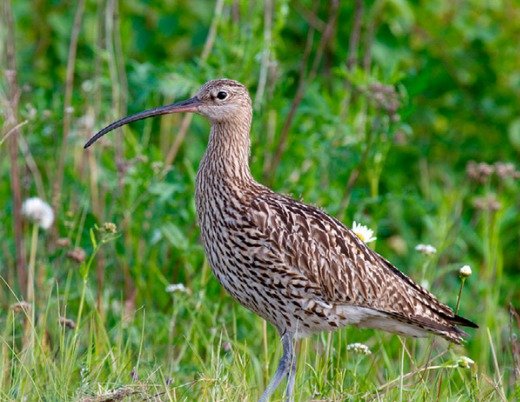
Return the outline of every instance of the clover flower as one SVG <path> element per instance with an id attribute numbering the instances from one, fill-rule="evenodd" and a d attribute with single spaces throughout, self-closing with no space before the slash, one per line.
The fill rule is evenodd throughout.
<path id="1" fill-rule="evenodd" d="M 469 161 L 466 167 L 466 173 L 469 179 L 476 182 L 481 183 L 485 183 L 489 177 L 493 174 L 495 170 L 494 166 L 488 164 L 483 162 L 478 163 L 474 161 Z"/>
<path id="2" fill-rule="evenodd" d="M 28 199 L 23 202 L 21 211 L 24 216 L 29 220 L 33 222 L 43 229 L 46 230 L 50 228 L 54 220 L 54 213 L 52 209 L 49 204 L 37 197 L 33 197 Z"/>
<path id="3" fill-rule="evenodd" d="M 501 204 L 499 200 L 497 198 L 495 194 L 490 193 L 484 196 L 478 197 L 477 197 L 473 200 L 473 204 L 476 209 L 492 211 L 492 212 L 497 211 L 501 208 Z"/>
<path id="4" fill-rule="evenodd" d="M 85 250 L 79 247 L 77 247 L 67 253 L 67 257 L 77 263 L 82 263 L 86 258 L 86 254 Z"/>
<path id="5" fill-rule="evenodd" d="M 354 343 L 347 345 L 347 351 L 352 351 L 359 354 L 369 355 L 372 353 L 367 345 L 366 345 L 362 343 Z"/>
<path id="6" fill-rule="evenodd" d="M 100 231 L 100 232 L 109 234 L 113 234 L 117 233 L 117 225 L 111 222 L 104 222 L 101 227 L 96 228 Z"/>
<path id="7" fill-rule="evenodd" d="M 373 236 L 374 235 L 374 231 L 366 226 L 360 224 L 355 221 L 353 223 L 352 230 L 355 235 L 362 241 L 365 243 L 367 243 L 375 241 L 378 238 Z"/>
<path id="8" fill-rule="evenodd" d="M 437 249 L 433 246 L 428 244 L 418 244 L 417 246 L 416 244 L 415 250 L 425 255 L 433 255 L 433 254 L 437 253 Z"/>
<path id="9" fill-rule="evenodd" d="M 509 162 L 496 162 L 494 166 L 495 166 L 495 172 L 497 176 L 501 179 L 514 178 L 518 178 L 518 172 L 514 164 Z"/>
<path id="10" fill-rule="evenodd" d="M 177 283 L 179 284 L 170 284 L 166 287 L 165 291 L 168 293 L 180 292 L 183 293 L 190 293 L 189 289 L 185 287 L 185 285 L 181 283 Z"/>

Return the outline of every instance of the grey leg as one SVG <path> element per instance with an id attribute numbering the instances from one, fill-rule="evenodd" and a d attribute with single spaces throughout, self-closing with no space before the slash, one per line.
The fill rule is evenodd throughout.
<path id="1" fill-rule="evenodd" d="M 286 402 L 292 402 L 293 400 L 293 392 L 295 383 L 296 365 L 296 355 L 293 351 L 293 357 L 288 374 L 288 380 L 286 390 Z"/>
<path id="2" fill-rule="evenodd" d="M 293 344 L 293 333 L 285 333 L 281 338 L 283 346 L 283 353 L 274 376 L 263 393 L 258 402 L 267 402 L 277 388 L 280 383 L 286 375 L 289 377 L 286 392 L 286 397 L 287 401 L 292 401 L 292 393 L 294 386 L 294 377 L 296 366 L 296 362 Z"/>

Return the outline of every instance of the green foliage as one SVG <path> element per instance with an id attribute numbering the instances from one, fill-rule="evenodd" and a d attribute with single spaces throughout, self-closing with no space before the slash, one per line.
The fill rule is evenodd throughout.
<path id="1" fill-rule="evenodd" d="M 255 107 L 251 168 L 255 177 L 275 189 L 320 206 L 349 225 L 354 219 L 377 229 L 377 251 L 453 307 L 457 304 L 460 266 L 470 264 L 474 274 L 465 282 L 459 313 L 477 322 L 481 329 L 470 332 L 467 345 L 448 348 L 444 341 L 405 340 L 389 334 L 351 328 L 306 339 L 300 343 L 296 399 L 368 400 L 494 400 L 518 398 L 518 322 L 508 316 L 508 306 L 520 310 L 520 263 L 518 257 L 520 230 L 518 173 L 500 174 L 505 162 L 517 163 L 520 149 L 520 53 L 518 49 L 520 6 L 513 1 L 416 2 L 372 0 L 363 3 L 359 40 L 354 38 L 356 2 L 342 2 L 336 11 L 333 2 L 289 1 L 129 1 L 75 2 L 3 1 L 0 31 L 3 73 L 9 68 L 7 10 L 13 9 L 19 103 L 15 111 L 6 73 L 0 82 L 0 109 L 3 123 L 0 145 L 0 301 L 0 399 L 84 400 L 95 395 L 183 400 L 254 400 L 272 375 L 280 350 L 276 332 L 227 296 L 212 275 L 200 245 L 193 198 L 195 173 L 207 141 L 208 123 L 196 115 L 176 153 L 183 116 L 169 116 L 133 124 L 109 135 L 88 152 L 81 147 L 89 136 L 115 118 L 187 97 L 206 80 L 226 76 L 249 86 Z M 17 274 L 12 165 L 8 150 L 12 136 L 16 136 L 23 199 L 36 195 L 51 202 L 61 187 L 54 228 L 31 241 L 31 225 L 23 223 L 24 253 L 36 252 L 34 304 L 24 305 Z M 80 22 L 76 57 L 69 52 L 76 14 Z M 347 347 L 354 342 L 366 342 L 373 354 L 360 356 Z M 436 246 L 436 255 L 424 256 L 413 249 L 420 242 Z M 459 367 L 458 358 L 465 354 L 477 362 L 470 370 Z M 18 134 L 11 133 L 13 112 L 24 125 Z M 487 177 L 482 168 L 468 162 L 485 162 L 496 171 Z M 186 287 L 169 294 L 166 287 L 180 282 Z M 67 83 L 67 66 L 73 69 L 73 82 Z M 334 27 L 330 39 L 325 41 L 328 23 Z M 115 222 L 117 235 L 103 223 Z M 73 319 L 75 328 L 68 328 L 64 318 Z M 86 259 L 70 252 L 85 250 Z M 63 157 L 63 184 L 58 174 Z"/>

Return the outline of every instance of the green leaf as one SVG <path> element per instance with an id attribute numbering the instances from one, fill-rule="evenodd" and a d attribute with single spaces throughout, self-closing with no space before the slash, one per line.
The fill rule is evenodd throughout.
<path id="1" fill-rule="evenodd" d="M 516 118 L 518 119 L 513 120 L 509 126 L 509 139 L 514 148 L 520 151 L 520 118 Z"/>
<path id="2" fill-rule="evenodd" d="M 189 246 L 188 239 L 184 235 L 182 230 L 177 226 L 171 222 L 168 222 L 161 227 L 160 231 L 163 237 L 173 246 L 178 249 L 182 250 L 186 250 Z"/>
<path id="3" fill-rule="evenodd" d="M 94 231 L 92 228 L 89 231 L 91 243 L 92 243 L 94 250 L 97 249 L 97 242 Z"/>

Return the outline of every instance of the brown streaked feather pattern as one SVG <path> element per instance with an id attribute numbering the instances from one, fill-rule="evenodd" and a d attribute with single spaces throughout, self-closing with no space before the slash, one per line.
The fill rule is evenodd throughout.
<path id="1" fill-rule="evenodd" d="M 125 117 L 107 126 L 88 140 L 85 149 L 111 130 L 138 120 L 170 113 L 195 112 L 207 117 L 212 123 L 208 147 L 199 168 L 196 181 L 196 204 L 198 221 L 206 254 L 215 275 L 228 292 L 242 304 L 275 325 L 280 333 L 283 350 L 276 372 L 260 397 L 260 402 L 267 402 L 283 379 L 287 377 L 286 400 L 293 401 L 297 357 L 294 350 L 293 339 L 318 331 L 331 330 L 350 324 L 380 329 L 411 336 L 423 336 L 430 332 L 459 344 L 464 334 L 456 325 L 477 327 L 474 323 L 456 315 L 453 311 L 367 246 L 340 222 L 318 209 L 274 192 L 254 181 L 249 170 L 250 131 L 252 115 L 251 99 L 246 88 L 235 80 L 222 79 L 207 82 L 192 98 Z"/>
<path id="2" fill-rule="evenodd" d="M 322 330 L 331 330 L 350 324 L 381 329 L 411 336 L 425 336 L 429 331 L 459 344 L 464 334 L 456 325 L 475 326 L 471 322 L 455 315 L 453 311 L 375 252 L 369 248 L 341 223 L 318 209 L 274 192 L 254 181 L 249 170 L 249 132 L 251 121 L 251 101 L 244 86 L 232 81 L 207 83 L 200 92 L 214 93 L 213 87 L 222 88 L 240 98 L 241 111 L 223 118 L 212 118 L 212 127 L 207 151 L 201 163 L 197 178 L 196 204 L 203 242 L 211 266 L 217 278 L 229 293 L 242 304 L 275 325 L 282 334 L 288 332 L 301 336 Z"/>
<path id="3" fill-rule="evenodd" d="M 429 292 L 415 283 L 378 254 L 369 248 L 341 223 L 318 209 L 271 192 L 265 189 L 252 203 L 248 212 L 251 220 L 266 238 L 272 259 L 284 255 L 282 264 L 286 267 L 285 275 L 294 275 L 300 279 L 299 287 L 313 289 L 312 297 L 329 306 L 322 309 L 323 305 L 318 304 L 317 312 L 322 312 L 330 329 L 352 323 L 360 326 L 389 329 L 389 321 L 396 320 L 403 325 L 394 325 L 394 332 L 419 336 L 425 331 L 437 333 L 453 341 L 460 342 L 463 332 L 454 327 L 457 319 L 449 307 L 441 303 Z M 356 306 L 367 309 L 361 317 L 352 319 L 349 315 Z M 321 322 L 316 329 L 311 323 L 302 321 L 303 333 L 321 329 Z"/>
<path id="4" fill-rule="evenodd" d="M 258 401 L 267 402 L 283 379 L 287 376 L 286 401 L 293 401 L 297 358 L 294 349 L 294 339 L 319 331 L 332 330 L 349 324 L 380 329 L 410 336 L 425 336 L 429 331 L 459 344 L 465 334 L 456 325 L 477 327 L 474 323 L 454 314 L 452 310 L 363 243 L 354 233 L 340 222 L 318 209 L 273 192 L 255 181 L 249 170 L 249 134 L 252 116 L 251 98 L 244 85 L 232 80 L 223 79 L 206 82 L 194 97 L 173 104 L 151 109 L 119 119 L 98 132 L 85 143 L 85 149 L 107 133 L 125 124 L 163 114 L 187 112 L 198 113 L 212 121 L 208 146 L 197 173 L 195 197 L 198 221 L 207 258 L 217 278 L 228 292 L 243 305 L 275 325 L 280 333 L 283 351 L 275 373 Z"/>

